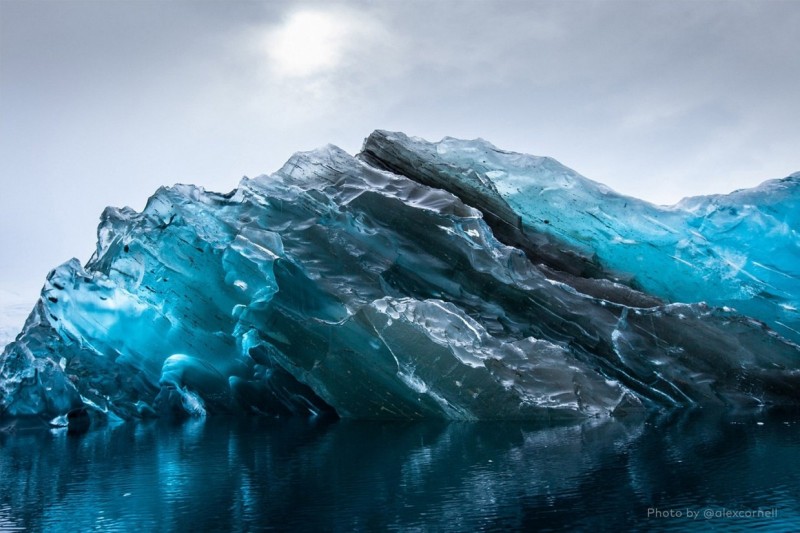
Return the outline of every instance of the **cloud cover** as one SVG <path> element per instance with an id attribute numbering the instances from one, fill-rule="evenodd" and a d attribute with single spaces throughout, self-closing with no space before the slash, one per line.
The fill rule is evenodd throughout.
<path id="1" fill-rule="evenodd" d="M 138 210 L 157 186 L 186 181 L 224 192 L 233 188 L 241 176 L 273 172 L 295 151 L 333 143 L 353 153 L 373 128 L 394 129 L 433 140 L 446 136 L 486 138 L 502 148 L 554 157 L 589 177 L 623 192 L 659 203 L 671 203 L 687 195 L 730 191 L 798 171 L 800 55 L 796 53 L 796 28 L 800 26 L 800 4 L 793 2 L 448 2 L 74 2 L 6 1 L 0 4 L 0 280 L 36 290 L 47 270 L 75 255 L 84 261 L 91 254 L 98 215 L 106 205 L 130 205 Z"/>

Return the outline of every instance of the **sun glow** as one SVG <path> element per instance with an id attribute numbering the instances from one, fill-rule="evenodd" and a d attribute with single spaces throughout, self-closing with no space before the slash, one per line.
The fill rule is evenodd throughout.
<path id="1" fill-rule="evenodd" d="M 292 14 L 282 26 L 271 33 L 267 40 L 267 50 L 272 66 L 278 75 L 285 77 L 309 77 L 330 71 L 339 66 L 344 58 L 344 51 L 348 35 L 352 33 L 353 22 L 346 17 L 331 12 L 311 11 L 301 11 Z"/>

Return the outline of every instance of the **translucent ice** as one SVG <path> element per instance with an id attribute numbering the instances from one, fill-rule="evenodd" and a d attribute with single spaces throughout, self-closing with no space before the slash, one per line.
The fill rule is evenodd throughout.
<path id="1" fill-rule="evenodd" d="M 671 302 L 704 302 L 716 306 L 728 306 L 763 321 L 789 339 L 800 343 L 800 172 L 779 180 L 768 181 L 756 188 L 721 195 L 687 198 L 674 206 L 663 207 L 617 193 L 604 186 L 583 177 L 553 159 L 501 151 L 483 140 L 467 141 L 447 138 L 436 144 L 401 134 L 377 131 L 366 140 L 363 157 L 379 166 L 421 177 L 421 181 L 451 191 L 470 204 L 487 206 L 483 211 L 528 235 L 540 254 L 551 248 L 568 248 L 578 260 L 571 267 L 582 274 L 615 279 Z M 592 271 L 598 266 L 604 274 Z"/>
<path id="2" fill-rule="evenodd" d="M 500 152 L 485 143 L 446 140 L 436 145 L 376 131 L 358 159 L 332 146 L 295 156 L 276 174 L 243 180 L 233 193 L 219 194 L 184 185 L 159 189 L 142 211 L 108 208 L 102 215 L 96 252 L 85 266 L 73 259 L 52 271 L 22 332 L 5 350 L 0 361 L 0 418 L 86 416 L 96 420 L 245 411 L 273 416 L 334 414 L 352 418 L 516 419 L 595 416 L 647 408 L 702 404 L 748 407 L 798 404 L 800 349 L 758 321 L 728 309 L 693 302 L 708 298 L 677 298 L 692 286 L 718 297 L 712 302 L 745 311 L 775 326 L 794 322 L 766 311 L 791 306 L 794 285 L 769 281 L 784 292 L 747 299 L 742 296 L 755 281 L 743 274 L 752 260 L 769 268 L 775 278 L 789 276 L 777 251 L 767 260 L 767 238 L 788 239 L 785 233 L 766 233 L 758 256 L 743 232 L 738 249 L 717 217 L 713 231 L 686 214 L 719 211 L 722 199 L 693 200 L 668 210 L 619 196 L 546 160 Z M 704 252 L 710 264 L 686 272 L 711 272 L 705 283 L 719 285 L 716 293 L 679 269 L 691 254 Z M 703 235 L 677 252 L 669 243 L 674 231 Z M 748 202 L 760 214 L 772 197 L 764 186 Z M 724 255 L 712 237 L 725 232 Z M 791 235 L 794 221 L 782 218 Z M 759 219 L 739 222 L 756 228 Z M 741 292 L 723 297 L 734 286 Z"/>

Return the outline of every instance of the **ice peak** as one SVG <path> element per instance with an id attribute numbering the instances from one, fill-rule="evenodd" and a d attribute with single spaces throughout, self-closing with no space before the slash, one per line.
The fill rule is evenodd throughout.
<path id="1" fill-rule="evenodd" d="M 797 174 L 742 192 L 688 200 L 670 209 L 620 195 L 552 159 L 504 151 L 483 140 L 443 139 L 438 143 L 376 129 L 355 157 L 332 145 L 296 154 L 275 174 L 244 180 L 232 194 L 217 194 L 187 184 L 158 189 L 142 211 L 109 208 L 103 212 L 95 255 L 84 265 L 75 259 L 53 270 L 20 336 L 0 356 L 0 417 L 54 417 L 79 412 L 95 421 L 244 412 L 273 416 L 334 414 L 354 418 L 546 419 L 595 417 L 646 408 L 710 405 L 743 408 L 799 404 L 800 370 L 800 266 Z"/>

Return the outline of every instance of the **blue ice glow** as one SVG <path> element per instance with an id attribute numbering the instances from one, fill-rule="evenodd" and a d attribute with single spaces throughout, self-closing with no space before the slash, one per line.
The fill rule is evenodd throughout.
<path id="1" fill-rule="evenodd" d="M 73 259 L 52 271 L 20 336 L 4 351 L 0 365 L 0 418 L 31 417 L 54 423 L 116 420 L 172 414 L 201 417 L 214 412 L 253 412 L 271 416 L 335 414 L 347 418 L 544 419 L 600 416 L 652 407 L 796 405 L 800 348 L 742 311 L 791 333 L 795 273 L 785 265 L 798 251 L 786 245 L 797 227 L 789 206 L 795 177 L 722 198 L 689 200 L 668 210 L 618 195 L 573 173 L 551 160 L 501 152 L 486 143 L 446 140 L 437 145 L 376 131 L 356 158 L 332 146 L 295 156 L 276 174 L 243 180 L 236 190 L 224 195 L 185 185 L 159 189 L 142 212 L 109 208 L 102 215 L 96 252 L 85 266 Z M 756 247 L 747 235 L 759 227 L 763 231 Z M 738 222 L 728 208 L 739 199 Z M 758 278 L 751 264 L 764 266 Z"/>
<path id="2" fill-rule="evenodd" d="M 716 306 L 728 306 L 765 322 L 785 337 L 800 343 L 800 172 L 783 179 L 764 182 L 761 186 L 728 194 L 687 198 L 672 207 L 664 207 L 619 194 L 609 188 L 585 178 L 551 158 L 505 152 L 482 140 L 468 141 L 449 138 L 434 144 L 398 133 L 375 132 L 365 147 L 395 166 L 410 164 L 432 167 L 451 182 L 501 199 L 519 218 L 526 232 L 548 235 L 601 264 L 607 270 L 648 292 L 671 302 L 703 302 Z"/>

